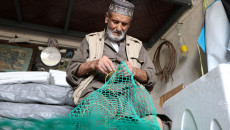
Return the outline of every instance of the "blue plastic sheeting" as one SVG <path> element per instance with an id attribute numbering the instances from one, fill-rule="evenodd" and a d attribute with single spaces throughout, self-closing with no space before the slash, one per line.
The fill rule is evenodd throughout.
<path id="1" fill-rule="evenodd" d="M 206 53 L 205 39 L 205 25 L 203 25 L 202 30 L 197 41 L 197 42 L 204 52 Z"/>

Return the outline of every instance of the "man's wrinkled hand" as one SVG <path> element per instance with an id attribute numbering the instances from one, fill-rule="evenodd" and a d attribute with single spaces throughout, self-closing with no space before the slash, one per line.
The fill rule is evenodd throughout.
<path id="1" fill-rule="evenodd" d="M 130 62 L 128 61 L 125 62 L 125 63 L 131 72 L 135 75 L 135 70 L 136 68 L 132 66 Z"/>
<path id="2" fill-rule="evenodd" d="M 112 62 L 107 56 L 104 56 L 100 58 L 101 59 L 96 60 L 94 65 L 95 69 L 95 70 L 100 71 L 105 74 L 111 73 L 110 72 L 115 70 L 115 68 Z"/>

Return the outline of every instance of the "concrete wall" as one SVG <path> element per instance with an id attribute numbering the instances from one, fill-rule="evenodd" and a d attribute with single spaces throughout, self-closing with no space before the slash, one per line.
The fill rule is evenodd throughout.
<path id="1" fill-rule="evenodd" d="M 178 20 L 179 23 L 183 23 L 181 26 L 181 36 L 183 39 L 185 44 L 187 45 L 189 52 L 187 56 L 183 56 L 180 51 L 180 44 L 178 34 L 177 23 L 174 24 L 162 37 L 162 39 L 166 39 L 171 42 L 174 46 L 177 52 L 177 63 L 176 68 L 173 74 L 173 81 L 172 79 L 167 83 L 158 81 L 155 86 L 151 94 L 152 94 L 152 98 L 153 98 L 159 102 L 159 98 L 164 94 L 183 83 L 185 87 L 197 79 L 202 76 L 201 72 L 200 57 L 198 51 L 197 44 L 197 40 L 201 31 L 203 25 L 204 19 L 204 13 L 203 4 L 202 0 L 193 0 L 193 6 L 192 8 L 187 10 Z M 157 48 L 163 41 L 164 40 L 158 40 L 156 44 L 150 49 L 147 51 L 152 59 Z M 206 56 L 202 50 L 200 49 L 201 53 L 202 61 L 204 69 L 204 73 L 206 73 L 207 69 Z M 166 57 L 164 53 L 161 53 L 161 59 L 160 57 L 162 69 L 164 67 L 164 63 L 166 60 L 165 56 Z M 209 0 L 209 4 L 210 4 L 215 0 Z M 162 52 L 165 52 L 165 49 L 162 49 Z"/>

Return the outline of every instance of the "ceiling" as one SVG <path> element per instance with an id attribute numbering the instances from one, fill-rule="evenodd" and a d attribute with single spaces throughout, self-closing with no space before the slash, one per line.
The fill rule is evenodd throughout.
<path id="1" fill-rule="evenodd" d="M 111 1 L 112 0 L 45 0 L 2 0 L 0 3 L 0 25 L 20 28 L 33 30 L 76 37 L 83 38 L 85 34 L 92 32 L 99 31 L 103 30 L 105 26 L 104 20 L 105 14 Z M 151 47 L 159 38 L 178 18 L 187 8 L 191 7 L 191 0 L 128 0 L 135 4 L 135 9 L 134 16 L 128 34 L 141 40 L 144 42 L 145 47 Z"/>

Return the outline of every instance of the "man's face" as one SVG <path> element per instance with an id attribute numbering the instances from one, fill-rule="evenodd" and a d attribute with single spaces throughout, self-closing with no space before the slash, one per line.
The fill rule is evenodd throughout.
<path id="1" fill-rule="evenodd" d="M 107 23 L 107 32 L 109 36 L 110 39 L 116 42 L 117 42 L 123 39 L 124 38 L 127 31 L 129 27 L 131 22 L 131 18 L 127 16 L 112 12 L 111 13 L 111 17 L 108 16 L 108 12 L 107 14 L 106 12 L 105 23 Z"/>

